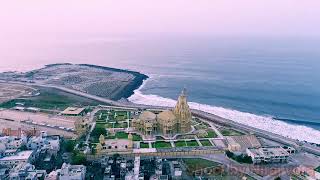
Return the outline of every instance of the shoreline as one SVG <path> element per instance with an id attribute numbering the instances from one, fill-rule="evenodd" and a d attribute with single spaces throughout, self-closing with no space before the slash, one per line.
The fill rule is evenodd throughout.
<path id="1" fill-rule="evenodd" d="M 127 81 L 123 80 L 118 81 L 118 84 L 123 84 L 111 91 L 105 91 L 111 94 L 109 96 L 97 95 L 104 98 L 108 98 L 112 100 L 117 101 L 122 99 L 126 99 L 134 94 L 134 91 L 142 85 L 143 81 L 150 77 L 140 72 L 135 71 L 131 70 L 115 68 L 111 67 L 97 65 L 91 64 L 84 64 L 62 63 L 55 63 L 53 64 L 48 64 L 44 65 L 39 68 L 26 71 L 8 71 L 0 72 L 0 79 L 4 81 L 14 81 L 18 82 L 37 83 L 37 80 L 34 80 L 34 75 L 40 74 L 44 71 L 49 68 L 53 68 L 66 65 L 84 67 L 90 68 L 98 70 L 103 70 L 107 72 L 127 74 L 132 76 L 133 78 Z M 117 83 L 117 80 L 110 80 L 113 82 Z M 48 77 L 53 77 L 49 73 Z M 102 85 L 101 88 L 105 88 Z M 65 82 L 61 81 L 63 85 L 63 83 Z M 98 81 L 93 83 L 100 82 Z M 96 94 L 91 94 L 94 95 Z"/>
<path id="2" fill-rule="evenodd" d="M 313 143 L 320 144 L 319 140 L 314 141 L 313 137 L 320 136 L 320 130 L 314 127 L 305 124 L 301 124 L 280 120 L 274 117 L 269 117 L 248 112 L 244 112 L 233 109 L 223 108 L 225 107 L 219 107 L 212 105 L 202 104 L 194 102 L 189 102 L 190 108 L 195 110 L 213 114 L 226 119 L 230 119 L 231 121 L 255 128 L 268 131 L 268 132 L 277 134 L 278 135 L 294 139 L 298 139 L 301 141 L 307 141 Z M 135 90 L 135 94 L 129 97 L 128 100 L 133 103 L 143 105 L 157 106 L 166 107 L 173 107 L 176 101 L 176 100 L 168 98 L 153 94 L 144 94 L 140 91 L 145 85 L 146 81 L 139 87 L 139 88 Z"/>
<path id="3" fill-rule="evenodd" d="M 134 75 L 135 77 L 130 83 L 113 97 L 110 99 L 117 101 L 124 98 L 125 99 L 126 99 L 133 95 L 135 90 L 139 88 L 143 83 L 143 81 L 149 78 L 150 77 L 140 72 L 130 70 L 114 68 L 110 67 L 97 65 L 91 64 L 74 64 L 76 65 L 89 67 L 99 69 L 107 70 L 117 72 L 122 72 Z M 60 63 L 56 64 L 50 64 L 44 66 L 46 67 L 61 65 L 72 65 L 72 63 Z"/>

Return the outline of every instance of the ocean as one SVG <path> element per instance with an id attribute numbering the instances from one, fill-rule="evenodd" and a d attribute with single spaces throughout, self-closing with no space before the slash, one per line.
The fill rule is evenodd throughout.
<path id="1" fill-rule="evenodd" d="M 56 41 L 52 43 L 33 45 L 38 47 L 36 52 L 33 47 L 27 47 L 27 56 L 21 57 L 19 67 L 9 63 L 0 63 L 0 70 L 30 69 L 52 63 L 66 62 L 95 64 L 99 65 L 139 71 L 151 77 L 128 99 L 133 102 L 143 104 L 173 106 L 181 90 L 185 87 L 188 93 L 188 99 L 192 108 L 214 113 L 220 116 L 245 124 L 296 139 L 303 140 L 320 144 L 320 39 L 288 38 L 239 38 L 235 37 L 231 38 L 195 36 L 167 36 L 157 38 L 153 37 L 117 38 L 110 39 L 104 38 L 81 38 Z"/>

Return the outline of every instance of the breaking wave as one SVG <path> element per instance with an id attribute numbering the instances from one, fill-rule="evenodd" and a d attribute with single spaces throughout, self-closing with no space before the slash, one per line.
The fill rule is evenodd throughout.
<path id="1" fill-rule="evenodd" d="M 308 142 L 320 144 L 320 131 L 307 126 L 290 124 L 282 121 L 273 119 L 272 117 L 262 116 L 244 112 L 218 107 L 208 105 L 204 104 L 200 104 L 195 102 L 189 102 L 190 108 L 200 110 L 217 115 L 224 118 L 232 120 L 239 123 L 247 125 L 253 127 L 265 130 L 270 132 L 302 141 L 308 141 Z M 144 95 L 141 91 L 146 82 L 146 80 L 140 87 L 140 88 L 135 90 L 133 95 L 128 98 L 128 100 L 134 103 L 139 104 L 160 106 L 173 107 L 176 103 L 176 101 L 172 99 L 166 98 L 156 95 Z"/>

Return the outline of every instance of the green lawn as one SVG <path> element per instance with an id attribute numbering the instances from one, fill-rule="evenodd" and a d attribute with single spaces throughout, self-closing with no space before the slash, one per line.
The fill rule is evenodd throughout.
<path id="1" fill-rule="evenodd" d="M 107 136 L 106 139 L 116 139 L 114 138 L 121 139 L 127 139 L 128 138 L 128 134 L 124 132 L 118 132 L 113 136 Z"/>
<path id="2" fill-rule="evenodd" d="M 127 113 L 127 111 L 119 111 L 109 110 L 111 111 L 106 110 L 102 110 L 97 112 L 97 119 L 100 120 L 104 120 L 108 119 L 108 122 L 123 121 L 127 119 L 130 119 L 130 113 Z"/>
<path id="3" fill-rule="evenodd" d="M 223 136 L 237 136 L 244 135 L 244 134 L 235 130 L 231 129 L 223 129 L 220 131 Z"/>
<path id="4" fill-rule="evenodd" d="M 204 146 L 212 146 L 211 142 L 208 140 L 200 140 L 200 143 Z"/>
<path id="5" fill-rule="evenodd" d="M 155 144 L 155 148 L 171 148 L 172 147 L 170 142 L 157 141 Z"/>
<path id="6" fill-rule="evenodd" d="M 186 141 L 187 145 L 188 146 L 192 147 L 196 146 L 200 146 L 199 145 L 196 140 L 191 140 L 193 141 Z"/>
<path id="7" fill-rule="evenodd" d="M 141 142 L 140 144 L 140 148 L 149 148 L 149 143 L 145 143 Z"/>
<path id="8" fill-rule="evenodd" d="M 195 128 L 196 130 L 203 129 L 207 129 L 208 127 L 209 126 L 203 123 L 196 125 Z"/>
<path id="9" fill-rule="evenodd" d="M 175 141 L 175 146 L 178 147 L 186 147 L 187 145 L 185 141 L 177 141 L 176 143 Z"/>
<path id="10" fill-rule="evenodd" d="M 127 122 L 120 122 L 118 123 L 106 123 L 106 128 L 127 128 Z"/>
<path id="11" fill-rule="evenodd" d="M 106 120 L 96 120 L 96 123 L 102 123 L 106 124 L 107 123 Z"/>
<path id="12" fill-rule="evenodd" d="M 124 132 L 118 132 L 115 134 L 116 138 L 121 139 L 127 139 L 128 138 L 128 134 Z"/>
<path id="13" fill-rule="evenodd" d="M 184 159 L 183 160 L 187 167 L 188 171 L 195 171 L 201 169 L 208 168 L 206 167 L 211 167 L 219 165 L 219 163 L 214 162 L 199 158 L 190 158 L 186 159 L 188 158 Z"/>
<path id="14" fill-rule="evenodd" d="M 133 138 L 133 141 L 142 141 L 142 137 L 141 136 L 136 134 L 132 134 Z"/>
<path id="15" fill-rule="evenodd" d="M 216 138 L 217 137 L 216 133 L 212 130 L 207 130 L 208 136 L 207 134 L 207 138 Z"/>

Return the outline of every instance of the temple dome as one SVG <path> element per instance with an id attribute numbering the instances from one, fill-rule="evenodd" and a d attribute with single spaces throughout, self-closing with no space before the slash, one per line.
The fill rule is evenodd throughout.
<path id="1" fill-rule="evenodd" d="M 149 111 L 144 111 L 140 114 L 139 119 L 142 121 L 156 121 L 156 115 L 153 113 Z"/>
<path id="2" fill-rule="evenodd" d="M 175 123 L 176 119 L 176 117 L 172 111 L 167 110 L 165 111 L 164 111 L 158 114 L 158 120 L 162 123 Z"/>

